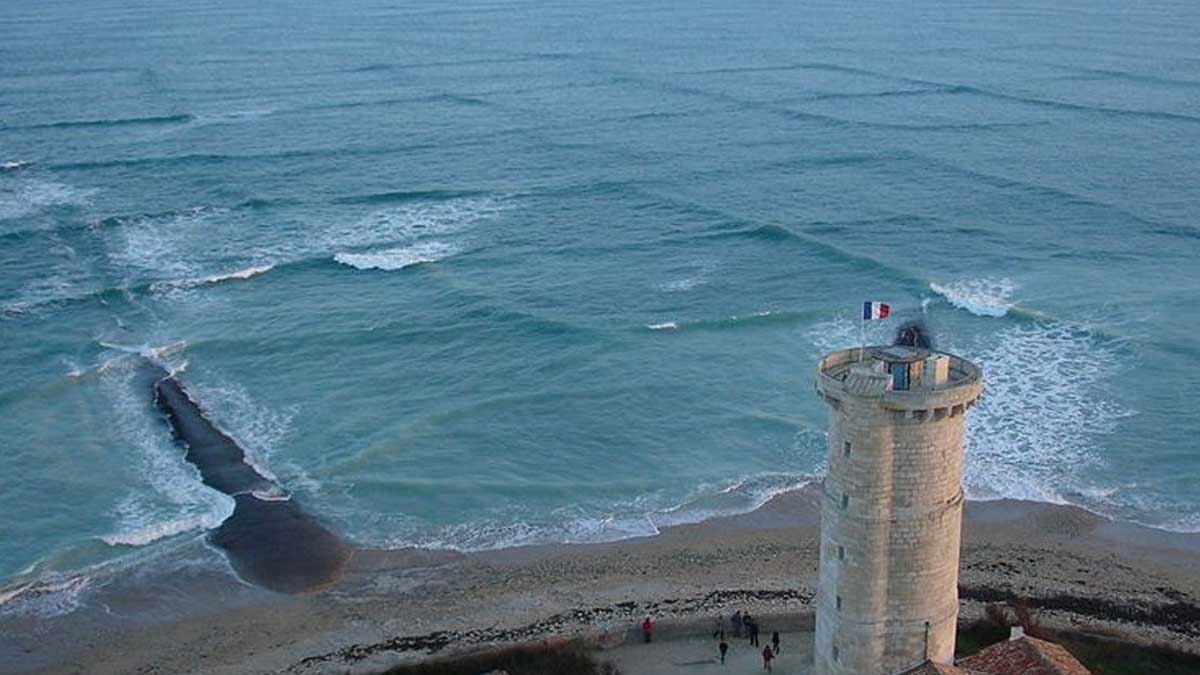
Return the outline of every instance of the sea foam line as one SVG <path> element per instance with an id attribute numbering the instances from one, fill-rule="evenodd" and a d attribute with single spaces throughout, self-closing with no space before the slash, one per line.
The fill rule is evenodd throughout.
<path id="1" fill-rule="evenodd" d="M 551 514 L 555 522 L 531 523 L 519 517 L 501 517 L 481 519 L 422 532 L 421 524 L 409 518 L 389 526 L 389 536 L 372 544 L 390 548 L 409 548 L 444 549 L 467 552 L 543 544 L 601 543 L 658 535 L 663 528 L 747 513 L 758 509 L 776 496 L 799 489 L 820 478 L 807 474 L 766 473 L 742 477 L 718 484 L 701 485 L 678 502 L 665 506 L 653 503 L 658 500 L 652 495 L 645 495 L 604 508 L 602 512 L 580 514 L 577 506 L 557 508 Z M 409 532 L 396 536 L 396 530 Z"/>

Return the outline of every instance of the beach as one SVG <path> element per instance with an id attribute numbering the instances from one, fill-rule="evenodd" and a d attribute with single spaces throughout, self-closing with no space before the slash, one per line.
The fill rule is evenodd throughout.
<path id="1" fill-rule="evenodd" d="M 663 529 L 659 535 L 609 543 L 523 547 L 468 553 L 432 550 L 355 550 L 344 578 L 328 590 L 310 595 L 283 595 L 262 590 L 205 565 L 159 572 L 143 571 L 115 579 L 88 595 L 77 611 L 49 619 L 10 615 L 0 618 L 0 671 L 18 673 L 369 673 L 391 665 L 493 645 L 574 636 L 597 637 L 602 621 L 611 624 L 614 642 L 648 613 L 656 617 L 661 636 L 702 634 L 718 615 L 742 609 L 759 616 L 765 631 L 776 625 L 792 629 L 811 619 L 819 534 L 819 487 L 812 485 L 778 496 L 754 512 Z M 961 622 L 979 617 L 986 602 L 1026 598 L 1041 624 L 1200 651 L 1200 535 L 1172 533 L 1104 519 L 1075 507 L 1009 500 L 967 503 L 960 575 Z"/>

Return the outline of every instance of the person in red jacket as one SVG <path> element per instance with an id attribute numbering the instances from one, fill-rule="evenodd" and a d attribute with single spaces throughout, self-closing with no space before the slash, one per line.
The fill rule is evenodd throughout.
<path id="1" fill-rule="evenodd" d="M 771 662 L 775 656 L 774 652 L 772 650 L 770 645 L 766 645 L 763 649 L 762 653 L 764 670 L 771 672 L 772 670 Z"/>
<path id="2" fill-rule="evenodd" d="M 642 630 L 645 643 L 650 643 L 653 629 L 653 623 L 650 616 L 646 616 L 642 624 Z"/>

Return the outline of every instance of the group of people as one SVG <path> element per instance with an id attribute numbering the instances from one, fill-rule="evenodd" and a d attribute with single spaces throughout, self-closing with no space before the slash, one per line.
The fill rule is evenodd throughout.
<path id="1" fill-rule="evenodd" d="M 742 638 L 744 633 L 748 640 L 751 647 L 760 647 L 759 637 L 760 629 L 758 623 L 749 613 L 738 610 L 729 618 L 734 638 Z M 780 648 L 780 635 L 777 630 L 772 633 L 771 643 L 762 647 L 763 669 L 768 672 L 772 672 L 772 661 L 778 656 Z M 729 647 L 726 633 L 724 616 L 718 615 L 716 622 L 716 629 L 713 634 L 714 638 L 718 639 L 718 647 L 721 663 L 724 664 Z"/>
<path id="2" fill-rule="evenodd" d="M 729 619 L 733 638 L 747 637 L 751 647 L 759 647 L 760 628 L 757 621 L 747 612 L 738 610 Z M 717 640 L 721 664 L 724 664 L 730 647 L 727 636 L 725 616 L 718 615 L 713 636 Z M 762 647 L 763 670 L 772 672 L 772 662 L 780 653 L 780 635 L 778 631 L 773 631 L 770 644 Z M 651 643 L 655 623 L 648 614 L 641 625 L 644 643 Z M 606 621 L 602 626 L 602 641 L 607 639 L 609 629 Z"/>

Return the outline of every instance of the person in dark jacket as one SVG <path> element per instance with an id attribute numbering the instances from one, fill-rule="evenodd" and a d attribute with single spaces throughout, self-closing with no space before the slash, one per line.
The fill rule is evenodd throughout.
<path id="1" fill-rule="evenodd" d="M 780 642 L 780 635 L 778 631 L 774 631 L 771 640 L 773 652 L 777 655 L 779 654 Z"/>
<path id="2" fill-rule="evenodd" d="M 764 646 L 762 652 L 763 664 L 763 669 L 769 672 L 773 671 L 771 663 L 775 656 L 775 655 L 770 646 Z"/>
<path id="3" fill-rule="evenodd" d="M 721 664 L 724 664 L 729 647 L 729 645 L 726 639 L 724 632 L 722 632 L 720 638 L 718 646 L 719 651 L 720 655 L 720 660 Z"/>
<path id="4" fill-rule="evenodd" d="M 760 646 L 759 637 L 759 627 L 756 621 L 752 619 L 747 619 L 746 622 L 749 634 L 749 645 L 756 647 Z"/>
<path id="5" fill-rule="evenodd" d="M 744 623 L 742 612 L 738 609 L 733 615 L 731 620 L 734 637 L 740 638 L 742 635 L 742 631 Z"/>

